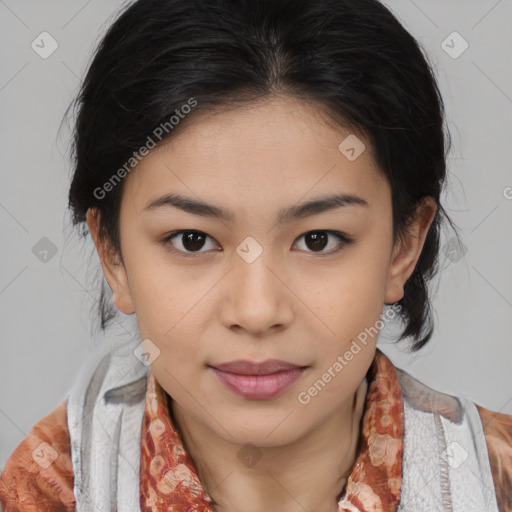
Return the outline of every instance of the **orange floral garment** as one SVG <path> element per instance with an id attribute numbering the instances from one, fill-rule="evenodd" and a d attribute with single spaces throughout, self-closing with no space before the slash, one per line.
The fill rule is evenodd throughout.
<path id="1" fill-rule="evenodd" d="M 381 351 L 377 350 L 374 361 L 369 372 L 369 383 L 357 457 L 345 487 L 341 489 L 338 512 L 371 511 L 396 512 L 399 501 L 401 484 L 403 439 L 403 410 L 401 389 L 395 367 Z M 11 456 L 0 479 L 0 501 L 6 512 L 47 512 L 74 511 L 73 476 L 69 438 L 66 419 L 66 401 L 32 427 L 27 438 L 19 444 Z M 173 424 L 166 393 L 150 372 L 146 396 L 146 405 L 142 428 L 141 455 L 140 503 L 142 512 L 184 511 L 213 512 L 210 498 L 202 488 L 194 463 L 186 451 L 177 430 Z M 500 512 L 512 512 L 512 416 L 490 411 L 477 405 L 483 423 Z"/>

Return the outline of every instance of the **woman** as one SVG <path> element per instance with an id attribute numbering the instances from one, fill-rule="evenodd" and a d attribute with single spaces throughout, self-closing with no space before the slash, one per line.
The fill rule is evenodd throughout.
<path id="1" fill-rule="evenodd" d="M 6 510 L 243 511 L 508 511 L 512 510 L 512 417 L 484 409 L 464 397 L 454 397 L 428 387 L 394 365 L 376 346 L 383 323 L 398 316 L 406 325 L 399 339 L 410 338 L 414 351 L 428 343 L 433 331 L 428 283 L 436 272 L 441 222 L 449 219 L 439 201 L 445 180 L 447 149 L 443 105 L 433 73 L 416 41 L 377 0 L 188 0 L 137 0 L 120 13 L 99 46 L 77 99 L 74 173 L 68 197 L 75 225 L 89 227 L 115 307 L 136 320 L 128 340 L 115 336 L 86 364 L 67 400 L 35 426 L 11 456 L 0 481 L 0 494 Z M 103 329 L 116 318 L 103 289 L 99 303 Z"/>

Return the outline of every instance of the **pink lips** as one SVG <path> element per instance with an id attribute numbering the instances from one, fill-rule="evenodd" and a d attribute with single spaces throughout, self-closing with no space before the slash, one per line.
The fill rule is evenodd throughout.
<path id="1" fill-rule="evenodd" d="M 243 360 L 239 360 L 210 367 L 219 380 L 230 389 L 245 398 L 252 399 L 268 399 L 280 394 L 294 383 L 301 375 L 305 367 L 301 367 L 293 364 L 278 360 L 273 359 L 258 363 Z"/>

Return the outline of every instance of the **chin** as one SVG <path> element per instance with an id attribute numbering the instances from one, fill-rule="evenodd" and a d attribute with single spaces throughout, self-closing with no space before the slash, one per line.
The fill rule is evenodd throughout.
<path id="1" fill-rule="evenodd" d="M 249 415 L 234 419 L 231 415 L 229 419 L 229 427 L 225 430 L 219 425 L 224 425 L 227 423 L 220 421 L 214 425 L 211 425 L 215 432 L 227 442 L 244 446 L 251 444 L 263 448 L 280 447 L 295 442 L 305 434 L 297 429 L 297 418 L 290 422 L 283 421 L 287 416 L 288 412 L 283 412 L 275 418 L 271 417 L 266 421 L 261 418 L 256 416 L 253 418 Z"/>

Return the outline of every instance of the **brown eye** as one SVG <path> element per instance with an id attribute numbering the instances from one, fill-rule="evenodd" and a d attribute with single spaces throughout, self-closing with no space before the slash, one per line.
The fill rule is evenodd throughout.
<path id="1" fill-rule="evenodd" d="M 306 237 L 306 244 L 311 250 L 318 251 L 322 250 L 327 246 L 328 242 L 328 235 L 324 232 L 315 232 L 313 233 L 309 233 Z"/>
<path id="2" fill-rule="evenodd" d="M 185 249 L 189 251 L 196 251 L 200 250 L 203 246 L 205 242 L 205 237 L 203 234 L 194 232 L 188 232 L 181 235 L 182 239 L 182 243 Z"/>
<path id="3" fill-rule="evenodd" d="M 211 242 L 208 248 L 209 241 L 213 241 L 213 238 L 203 232 L 194 230 L 182 230 L 168 234 L 162 241 L 163 245 L 171 252 L 176 252 L 188 255 L 206 253 L 217 245 Z M 343 248 L 343 246 L 351 244 L 355 241 L 343 233 L 325 230 L 317 230 L 306 233 L 300 237 L 305 239 L 305 251 L 320 254 L 329 254 L 337 252 Z M 207 250 L 201 250 L 206 246 Z M 330 248 L 330 250 L 325 251 L 326 248 Z"/>
<path id="4" fill-rule="evenodd" d="M 200 251 L 205 245 L 208 239 L 212 239 L 208 235 L 200 231 L 188 230 L 189 231 L 183 230 L 169 234 L 163 241 L 164 245 L 169 246 L 173 246 L 171 250 L 185 253 L 200 253 L 207 251 Z"/>
<path id="5" fill-rule="evenodd" d="M 353 242 L 353 240 L 345 235 L 337 232 L 317 230 L 318 231 L 311 231 L 301 236 L 305 240 L 306 252 L 312 252 L 323 253 L 327 254 L 336 252 L 341 249 L 342 246 L 347 245 Z M 338 240 L 334 244 L 330 241 L 335 237 Z M 323 250 L 330 245 L 332 250 L 325 251 Z"/>

